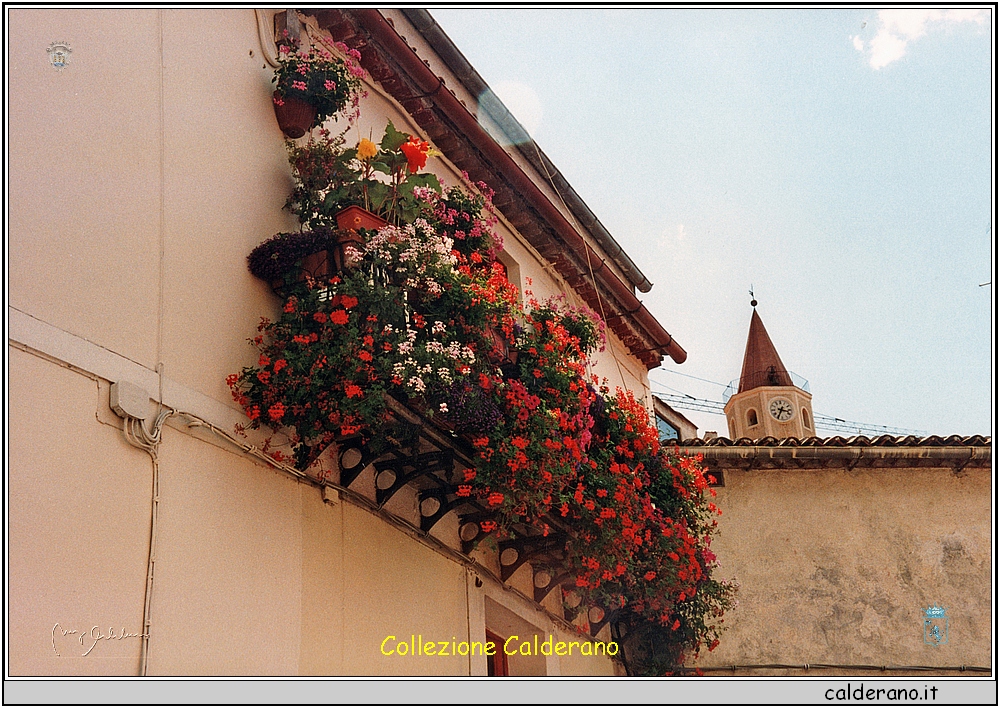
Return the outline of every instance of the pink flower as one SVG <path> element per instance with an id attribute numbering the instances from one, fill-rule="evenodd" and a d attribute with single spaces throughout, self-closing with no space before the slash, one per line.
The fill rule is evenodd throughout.
<path id="1" fill-rule="evenodd" d="M 324 83 L 324 88 L 328 91 L 332 91 L 336 89 L 336 83 L 330 80 L 326 80 Z"/>
<path id="2" fill-rule="evenodd" d="M 304 75 L 306 74 L 308 70 L 308 66 L 305 64 L 300 64 L 296 70 L 296 72 L 302 74 L 300 75 Z"/>
<path id="3" fill-rule="evenodd" d="M 305 91 L 307 87 L 306 82 L 296 81 L 292 81 L 292 88 L 298 90 Z"/>
<path id="4" fill-rule="evenodd" d="M 277 106 L 282 106 L 284 105 L 284 101 L 280 98 L 279 97 L 275 97 L 274 96 L 273 101 Z"/>

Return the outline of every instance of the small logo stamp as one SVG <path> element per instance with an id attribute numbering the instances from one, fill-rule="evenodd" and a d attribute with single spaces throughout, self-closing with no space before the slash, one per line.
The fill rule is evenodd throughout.
<path id="1" fill-rule="evenodd" d="M 925 609 L 923 613 L 923 637 L 925 643 L 939 646 L 948 642 L 948 619 L 945 608 L 937 604 Z"/>
<path id="2" fill-rule="evenodd" d="M 52 42 L 46 50 L 50 58 L 50 62 L 56 70 L 61 70 L 67 66 L 69 57 L 72 50 L 68 42 Z"/>

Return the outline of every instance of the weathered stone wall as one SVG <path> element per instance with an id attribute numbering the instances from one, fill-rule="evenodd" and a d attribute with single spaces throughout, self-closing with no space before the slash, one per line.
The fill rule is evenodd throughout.
<path id="1" fill-rule="evenodd" d="M 718 576 L 740 581 L 739 606 L 725 620 L 729 628 L 717 649 L 699 662 L 707 666 L 761 664 L 859 664 L 909 666 L 990 666 L 991 662 L 991 482 L 989 469 L 969 469 L 959 475 L 945 468 L 873 469 L 725 470 L 726 486 L 718 490 L 718 503 L 724 511 L 713 547 L 721 561 Z M 923 641 L 923 611 L 936 603 L 945 607 L 949 622 L 947 643 L 938 646 Z"/>

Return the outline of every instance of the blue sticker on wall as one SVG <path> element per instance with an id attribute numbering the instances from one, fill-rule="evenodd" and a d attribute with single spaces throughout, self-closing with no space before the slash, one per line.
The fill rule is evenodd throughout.
<path id="1" fill-rule="evenodd" d="M 924 612 L 923 622 L 924 630 L 923 635 L 925 643 L 939 646 L 948 642 L 948 620 L 945 609 L 939 605 L 936 604 L 925 609 Z"/>

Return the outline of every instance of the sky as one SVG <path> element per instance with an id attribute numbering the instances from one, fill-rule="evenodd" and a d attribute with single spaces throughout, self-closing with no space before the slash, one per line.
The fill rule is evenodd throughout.
<path id="1" fill-rule="evenodd" d="M 993 333 L 994 102 L 991 51 L 995 21 L 988 10 L 890 10 L 846 9 L 431 9 L 430 13 L 655 286 L 640 299 L 689 354 L 682 366 L 669 359 L 649 373 L 653 391 L 721 402 L 726 384 L 739 376 L 752 308 L 748 291 L 753 287 L 759 314 L 786 367 L 808 381 L 816 414 L 930 435 L 992 435 Z M 681 409 L 700 430 L 728 435 L 724 416 Z"/>

